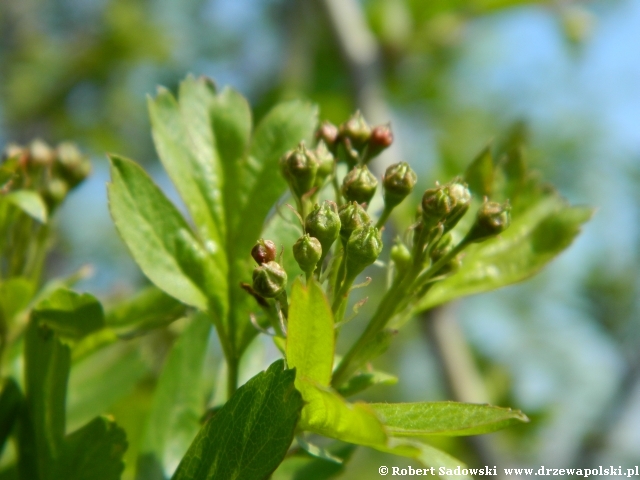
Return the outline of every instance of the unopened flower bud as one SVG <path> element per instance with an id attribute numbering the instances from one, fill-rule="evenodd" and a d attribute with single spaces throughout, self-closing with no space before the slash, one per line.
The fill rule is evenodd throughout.
<path id="1" fill-rule="evenodd" d="M 499 234 L 509 227 L 511 220 L 510 212 L 511 208 L 508 201 L 503 204 L 489 201 L 482 204 L 477 213 L 475 222 L 471 228 L 465 239 L 468 242 L 480 242 Z"/>
<path id="2" fill-rule="evenodd" d="M 339 132 L 341 138 L 348 139 L 352 147 L 360 152 L 369 140 L 371 133 L 371 129 L 359 111 L 357 111 L 352 117 L 340 126 Z"/>
<path id="3" fill-rule="evenodd" d="M 406 162 L 401 162 L 388 167 L 384 175 L 383 180 L 384 194 L 385 204 L 389 207 L 393 208 L 404 200 L 412 191 L 417 181 L 417 177 L 415 173 Z"/>
<path id="4" fill-rule="evenodd" d="M 309 191 L 314 185 L 315 180 L 318 167 L 318 162 L 312 152 L 305 147 L 304 143 L 300 143 L 297 148 L 285 154 L 280 161 L 281 170 L 290 187 L 291 191 L 299 198 Z"/>
<path id="5" fill-rule="evenodd" d="M 429 255 L 432 261 L 435 262 L 450 252 L 454 248 L 453 241 L 451 234 L 446 234 L 438 241 L 434 248 L 432 248 Z"/>
<path id="6" fill-rule="evenodd" d="M 312 273 L 315 269 L 317 264 L 322 256 L 322 247 L 319 240 L 307 234 L 305 234 L 297 240 L 293 247 L 293 254 L 295 259 L 302 271 L 308 274 Z"/>
<path id="7" fill-rule="evenodd" d="M 375 193 L 378 182 L 374 175 L 371 173 L 366 165 L 358 165 L 353 168 L 345 177 L 343 181 L 342 190 L 343 195 L 349 202 L 354 201 L 360 203 L 369 203 Z"/>
<path id="8" fill-rule="evenodd" d="M 30 153 L 30 158 L 34 165 L 41 165 L 46 166 L 52 164 L 55 158 L 55 153 L 53 149 L 45 142 L 41 140 L 37 139 L 32 141 L 29 147 Z"/>
<path id="9" fill-rule="evenodd" d="M 89 161 L 72 142 L 63 142 L 57 146 L 56 150 L 57 156 L 57 161 L 55 166 L 57 174 L 66 180 L 71 188 L 75 187 L 89 175 L 91 170 L 91 165 Z"/>
<path id="10" fill-rule="evenodd" d="M 333 150 L 338 137 L 339 132 L 337 127 L 329 121 L 324 121 L 316 131 L 316 138 L 320 141 L 324 141 L 329 148 Z"/>
<path id="11" fill-rule="evenodd" d="M 318 168 L 316 174 L 316 178 L 315 185 L 319 187 L 321 186 L 326 178 L 334 172 L 335 158 L 328 148 L 325 142 L 321 139 L 313 153 L 318 163 Z"/>
<path id="12" fill-rule="evenodd" d="M 276 261 L 269 261 L 255 268 L 253 272 L 253 289 L 256 293 L 265 298 L 273 298 L 278 296 L 283 292 L 287 282 L 287 275 L 284 269 Z"/>
<path id="13" fill-rule="evenodd" d="M 260 239 L 254 246 L 251 251 L 251 255 L 258 265 L 275 260 L 277 252 L 276 244 L 273 241 L 269 240 Z"/>
<path id="14" fill-rule="evenodd" d="M 365 163 L 379 155 L 383 151 L 389 147 L 393 142 L 394 137 L 390 127 L 390 125 L 382 125 L 372 128 L 366 153 Z"/>
<path id="15" fill-rule="evenodd" d="M 349 238 L 354 230 L 363 226 L 367 226 L 371 224 L 371 220 L 368 214 L 360 204 L 356 202 L 350 202 L 340 207 L 339 211 L 340 221 L 341 222 L 340 235 L 344 242 L 348 241 Z"/>
<path id="16" fill-rule="evenodd" d="M 65 181 L 59 178 L 53 178 L 46 183 L 44 188 L 41 193 L 50 213 L 58 206 L 62 203 L 69 191 L 69 186 Z"/>
<path id="17" fill-rule="evenodd" d="M 346 246 L 346 272 L 347 277 L 355 278 L 360 273 L 368 266 L 372 264 L 376 261 L 382 250 L 383 246 L 380 231 L 376 228 L 372 226 L 362 226 L 353 231 Z"/>
<path id="18" fill-rule="evenodd" d="M 422 208 L 423 220 L 427 228 L 431 228 L 437 224 L 443 222 L 446 230 L 450 230 L 459 220 L 469 208 L 471 200 L 471 194 L 466 184 L 455 181 L 446 185 L 440 186 L 426 191 L 423 196 L 422 203 Z"/>
<path id="19" fill-rule="evenodd" d="M 321 243 L 323 254 L 327 253 L 339 234 L 340 228 L 340 220 L 336 203 L 326 199 L 322 204 L 316 204 L 313 210 L 307 217 L 305 221 L 305 232 L 311 236 L 316 238 Z"/>
<path id="20" fill-rule="evenodd" d="M 407 271 L 410 266 L 412 261 L 412 257 L 411 253 L 407 247 L 398 239 L 394 245 L 391 249 L 390 256 L 391 259 L 394 263 L 398 272 L 401 273 Z"/>

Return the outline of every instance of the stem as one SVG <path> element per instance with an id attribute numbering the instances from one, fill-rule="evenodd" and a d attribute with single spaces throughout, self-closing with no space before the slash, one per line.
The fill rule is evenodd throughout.
<path id="1" fill-rule="evenodd" d="M 227 399 L 231 398 L 237 389 L 239 361 L 236 354 L 231 335 L 228 335 L 225 330 L 219 315 L 212 312 L 210 314 L 216 329 L 227 365 Z"/>
<path id="2" fill-rule="evenodd" d="M 227 358 L 227 401 L 231 398 L 236 391 L 238 386 L 239 366 L 239 359 L 235 357 Z"/>
<path id="3" fill-rule="evenodd" d="M 332 307 L 335 323 L 339 323 L 342 322 L 346 308 L 348 297 L 349 292 L 357 275 L 349 275 L 344 281 L 337 292 Z"/>
<path id="4" fill-rule="evenodd" d="M 381 215 L 376 224 L 376 228 L 379 230 L 385 224 L 393 210 L 393 207 L 391 207 L 387 204 L 385 202 L 385 206 L 383 211 Z"/>

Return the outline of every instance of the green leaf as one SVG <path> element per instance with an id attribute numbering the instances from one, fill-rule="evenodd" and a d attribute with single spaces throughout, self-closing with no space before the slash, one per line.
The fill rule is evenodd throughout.
<path id="1" fill-rule="evenodd" d="M 5 320 L 8 323 L 19 313 L 27 308 L 35 292 L 35 285 L 27 279 L 22 277 L 14 277 L 8 279 L 0 284 L 0 318 Z"/>
<path id="2" fill-rule="evenodd" d="M 203 368 L 211 324 L 206 315 L 201 314 L 195 316 L 172 347 L 158 382 L 144 432 L 140 449 L 139 468 L 138 477 L 143 478 L 154 478 L 149 473 L 145 474 L 145 468 L 151 467 L 155 468 L 160 467 L 167 478 L 172 475 L 200 429 L 200 422 L 206 401 L 201 389 Z"/>
<path id="3" fill-rule="evenodd" d="M 260 480 L 268 478 L 283 459 L 292 441 L 303 403 L 300 395 L 294 388 L 295 370 L 284 370 L 284 362 L 281 360 L 274 363 L 264 372 L 257 375 L 237 390 L 231 398 L 201 429 L 172 478 L 176 480 L 210 480 L 215 479 Z"/>
<path id="4" fill-rule="evenodd" d="M 160 288 L 184 303 L 206 311 L 210 305 L 218 316 L 223 317 L 226 310 L 226 280 L 223 274 L 217 267 L 210 254 L 194 236 L 186 222 L 175 207 L 152 181 L 140 166 L 129 160 L 116 156 L 111 156 L 112 183 L 108 187 L 111 214 L 118 230 L 134 258 L 148 278 Z"/>
<path id="5" fill-rule="evenodd" d="M 47 208 L 41 196 L 37 192 L 30 190 L 17 190 L 6 195 L 6 199 L 31 217 L 43 224 L 47 222 Z"/>
<path id="6" fill-rule="evenodd" d="M 85 426 L 66 437 L 61 457 L 56 463 L 52 479 L 79 480 L 119 480 L 124 469 L 124 463 L 122 459 L 127 448 L 126 434 L 123 429 L 117 426 L 114 421 L 104 417 L 97 417 Z"/>
<path id="7" fill-rule="evenodd" d="M 105 318 L 105 324 L 117 331 L 120 336 L 129 337 L 157 328 L 168 325 L 174 321 L 185 316 L 187 312 L 187 307 L 155 286 L 150 286 L 140 291 L 136 295 L 121 302 L 108 309 Z"/>
<path id="8" fill-rule="evenodd" d="M 54 291 L 47 297 L 39 302 L 34 309 L 33 315 L 36 320 L 46 325 L 62 337 L 77 340 L 92 332 L 96 331 L 104 326 L 104 316 L 102 306 L 98 300 L 88 293 L 79 294 L 63 287 Z"/>
<path id="9" fill-rule="evenodd" d="M 312 280 L 306 289 L 298 279 L 293 285 L 291 295 L 287 332 L 286 352 L 287 362 L 290 368 L 296 368 L 296 374 L 297 380 L 308 380 L 328 387 L 331 378 L 335 345 L 334 321 L 331 309 L 321 287 L 316 281 Z"/>
<path id="10" fill-rule="evenodd" d="M 528 422 L 528 418 L 521 411 L 487 405 L 458 403 L 454 402 L 425 402 L 423 403 L 408 403 L 392 404 L 374 403 L 369 405 L 378 415 L 383 422 L 388 433 L 394 436 L 411 436 L 444 435 L 452 436 L 475 435 L 496 431 L 521 422 Z"/>
<path id="11" fill-rule="evenodd" d="M 569 207 L 555 194 L 535 204 L 513 220 L 512 225 L 498 237 L 479 244 L 468 247 L 460 268 L 457 273 L 434 285 L 416 307 L 414 313 L 426 310 L 459 297 L 485 292 L 525 280 L 535 274 L 561 252 L 568 247 L 579 232 L 581 225 L 591 218 L 593 210 L 585 207 Z"/>
<path id="12" fill-rule="evenodd" d="M 341 463 L 310 456 L 309 454 L 303 453 L 286 459 L 273 474 L 272 480 L 328 480 L 336 477 L 345 471 L 345 465 L 351 457 L 356 448 L 356 445 L 344 444 L 336 442 L 338 444 L 328 448 L 332 456 L 340 459 Z"/>
<path id="13" fill-rule="evenodd" d="M 464 180 L 468 183 L 469 187 L 473 194 L 480 196 L 491 196 L 494 179 L 494 169 L 493 160 L 491 152 L 491 147 L 487 145 L 471 163 L 468 167 L 464 175 Z"/>
<path id="14" fill-rule="evenodd" d="M 296 387 L 300 392 L 305 402 L 300 423 L 301 429 L 346 442 L 368 446 L 374 446 L 386 445 L 387 437 L 383 427 L 373 410 L 364 403 L 349 403 L 328 387 L 319 385 L 300 379 L 296 379 Z"/>
<path id="15" fill-rule="evenodd" d="M 440 478 L 444 479 L 459 480 L 472 480 L 471 475 L 456 474 L 456 470 L 462 472 L 463 469 L 467 468 L 465 464 L 459 460 L 440 450 L 426 444 L 405 439 L 392 438 L 387 446 L 375 448 L 380 451 L 410 458 L 417 460 L 425 467 L 434 469 L 433 473 Z M 430 470 L 429 475 L 433 472 Z"/>
<path id="16" fill-rule="evenodd" d="M 2 389 L 0 395 L 0 454 L 2 453 L 5 443 L 12 431 L 19 414 L 23 401 L 23 397 L 19 387 L 13 378 L 7 378 L 2 383 Z"/>
<path id="17" fill-rule="evenodd" d="M 365 372 L 358 374 L 352 377 L 343 385 L 339 387 L 337 391 L 344 397 L 348 397 L 356 394 L 376 385 L 393 385 L 397 383 L 398 378 L 384 372 L 372 370 L 374 371 Z"/>

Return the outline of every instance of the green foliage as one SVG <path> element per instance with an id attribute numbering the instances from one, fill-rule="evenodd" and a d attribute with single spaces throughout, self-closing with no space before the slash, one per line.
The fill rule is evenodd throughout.
<path id="1" fill-rule="evenodd" d="M 77 340 L 103 327 L 105 322 L 102 306 L 96 298 L 89 294 L 79 294 L 67 289 L 62 288 L 55 291 L 41 301 L 34 307 L 33 314 L 35 321 L 47 326 L 62 338 Z"/>
<path id="2" fill-rule="evenodd" d="M 291 443 L 303 403 L 300 395 L 294 387 L 295 371 L 284 369 L 284 361 L 277 361 L 237 390 L 231 399 L 203 426 L 174 475 L 172 480 L 205 480 L 221 478 L 232 478 L 240 480 L 260 480 L 268 478 L 283 459 Z"/>

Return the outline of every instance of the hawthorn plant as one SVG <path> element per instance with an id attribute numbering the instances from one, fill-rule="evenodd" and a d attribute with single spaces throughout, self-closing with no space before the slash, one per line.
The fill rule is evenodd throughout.
<path id="1" fill-rule="evenodd" d="M 32 471 L 16 470 L 20 479 L 79 478 L 120 479 L 125 433 L 109 419 L 100 418 L 77 432 L 65 434 L 64 403 L 70 351 L 88 354 L 120 338 L 125 327 L 140 334 L 185 316 L 191 319 L 164 362 L 138 450 L 137 478 L 186 480 L 300 478 L 312 470 L 318 480 L 342 473 L 355 445 L 411 458 L 427 467 L 454 469 L 461 462 L 428 444 L 432 436 L 482 435 L 528 419 L 521 411 L 493 406 L 450 402 L 366 403 L 349 399 L 369 387 L 397 382 L 393 375 L 376 370 L 371 362 L 386 350 L 398 329 L 415 315 L 462 296 L 488 291 L 529 278 L 569 245 L 592 210 L 568 205 L 554 190 L 528 171 L 517 139 L 481 152 L 460 176 L 415 195 L 417 176 L 408 163 L 391 164 L 379 180 L 367 166 L 394 140 L 389 126 L 370 127 L 358 112 L 339 126 L 318 122 L 316 107 L 296 100 L 276 106 L 254 127 L 249 103 L 233 89 L 217 90 L 211 80 L 189 77 L 181 83 L 177 98 L 164 88 L 148 101 L 153 137 L 160 160 L 187 208 L 187 219 L 135 161 L 110 154 L 109 207 L 118 232 L 147 278 L 156 286 L 104 313 L 96 298 L 64 288 L 46 288 L 3 315 L 3 340 L 22 338 L 25 381 L 6 380 L 0 403 L 4 423 L 6 405 L 28 405 L 17 428 L 0 429 L 2 443 L 13 433 L 18 439 L 18 465 L 28 465 L 27 457 L 36 459 Z M 210 329 L 214 327 L 226 361 L 215 395 L 222 400 L 217 408 L 206 410 L 210 392 L 202 393 L 200 380 Z M 269 335 L 283 357 L 241 386 L 239 378 L 240 362 L 257 335 Z M 384 294 L 370 315 L 357 314 L 370 280 L 357 284 L 364 274 L 383 284 Z M 401 229 L 388 223 L 394 208 L 417 199 L 415 219 Z M 336 352 L 336 341 L 347 320 L 361 325 L 361 335 L 346 351 Z M 33 213 L 5 192 L 1 205 L 16 205 L 33 217 Z M 7 338 L 7 327 L 17 315 L 24 320 Z M 3 277 L 1 293 L 5 296 L 10 280 Z M 374 208 L 376 195 L 384 200 L 380 208 Z M 18 191 L 33 192 L 26 184 Z"/>

